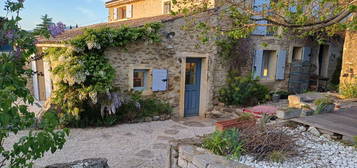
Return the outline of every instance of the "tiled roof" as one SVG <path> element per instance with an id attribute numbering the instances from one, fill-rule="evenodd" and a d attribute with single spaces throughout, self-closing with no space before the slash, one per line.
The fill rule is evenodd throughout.
<path id="1" fill-rule="evenodd" d="M 38 38 L 38 44 L 47 44 L 60 43 L 64 41 L 69 40 L 83 33 L 85 29 L 105 28 L 106 27 L 114 28 L 118 28 L 123 26 L 134 27 L 142 26 L 149 23 L 156 22 L 165 22 L 176 19 L 181 17 L 182 16 L 165 15 L 161 15 L 159 16 L 149 17 L 136 19 L 124 20 L 125 21 L 110 22 L 95 24 L 78 28 L 74 29 L 68 30 L 54 38 L 44 39 L 46 38 Z"/>

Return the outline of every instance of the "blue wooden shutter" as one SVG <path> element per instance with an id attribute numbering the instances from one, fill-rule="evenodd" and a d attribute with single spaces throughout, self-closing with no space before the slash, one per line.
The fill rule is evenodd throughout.
<path id="1" fill-rule="evenodd" d="M 310 63 L 311 54 L 311 50 L 313 50 L 309 47 L 304 47 L 303 50 L 302 61 L 309 61 Z"/>
<path id="2" fill-rule="evenodd" d="M 254 60 L 254 67 L 253 71 L 254 75 L 254 78 L 258 77 L 262 77 L 261 76 L 263 61 L 263 50 L 256 50 L 256 52 Z"/>
<path id="3" fill-rule="evenodd" d="M 152 91 L 165 91 L 167 90 L 168 80 L 168 71 L 164 69 L 153 69 L 152 74 Z"/>
<path id="4" fill-rule="evenodd" d="M 276 80 L 284 80 L 285 73 L 285 69 L 286 61 L 287 51 L 285 50 L 280 50 L 278 54 L 278 57 L 276 71 Z"/>
<path id="5" fill-rule="evenodd" d="M 254 11 L 258 12 L 262 12 L 263 10 L 263 6 L 266 5 L 267 5 L 271 2 L 268 0 L 254 0 Z M 267 33 L 267 26 L 257 26 L 255 30 L 252 33 L 252 34 L 257 35 L 266 35 Z M 265 20 L 260 20 L 262 21 L 256 21 L 257 24 L 265 24 L 269 23 Z M 260 16 L 254 16 L 252 17 L 258 19 L 262 17 Z"/>

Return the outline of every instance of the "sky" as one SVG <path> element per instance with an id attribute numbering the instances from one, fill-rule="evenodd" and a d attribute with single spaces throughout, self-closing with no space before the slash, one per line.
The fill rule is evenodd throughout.
<path id="1" fill-rule="evenodd" d="M 107 9 L 105 7 L 105 0 L 25 0 L 24 8 L 21 12 L 21 16 L 23 19 L 20 24 L 23 29 L 27 30 L 31 30 L 35 28 L 37 24 L 41 23 L 41 16 L 48 14 L 53 20 L 53 22 L 62 22 L 67 25 L 74 25 L 78 24 L 80 26 L 90 25 L 91 24 L 105 22 L 107 21 L 108 13 Z M 2 10 L 0 10 L 0 16 L 4 16 L 6 13 Z M 1 2 L 0 7 L 3 7 L 3 1 L 5 0 L 0 0 Z"/>

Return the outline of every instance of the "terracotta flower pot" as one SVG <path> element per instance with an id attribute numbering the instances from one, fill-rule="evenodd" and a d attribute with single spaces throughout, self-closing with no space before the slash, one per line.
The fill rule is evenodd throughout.
<path id="1" fill-rule="evenodd" d="M 223 131 L 225 130 L 234 128 L 241 129 L 247 128 L 255 125 L 256 124 L 256 120 L 249 120 L 239 121 L 236 119 L 230 119 L 232 120 L 228 120 L 220 121 L 215 123 L 216 129 L 216 130 Z"/>

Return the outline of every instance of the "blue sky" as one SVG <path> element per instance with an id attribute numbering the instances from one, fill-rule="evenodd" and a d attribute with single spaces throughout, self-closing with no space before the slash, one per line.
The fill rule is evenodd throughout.
<path id="1" fill-rule="evenodd" d="M 52 18 L 55 23 L 60 21 L 67 25 L 74 25 L 78 24 L 80 26 L 88 25 L 107 21 L 108 12 L 104 5 L 106 0 L 25 0 L 25 9 L 22 10 L 21 15 L 23 19 L 21 23 L 22 28 L 26 30 L 32 30 L 37 24 L 41 22 L 41 15 L 48 14 Z M 4 17 L 4 11 L 0 9 L 0 15 Z M 2 3 L 0 7 L 4 7 Z"/>

